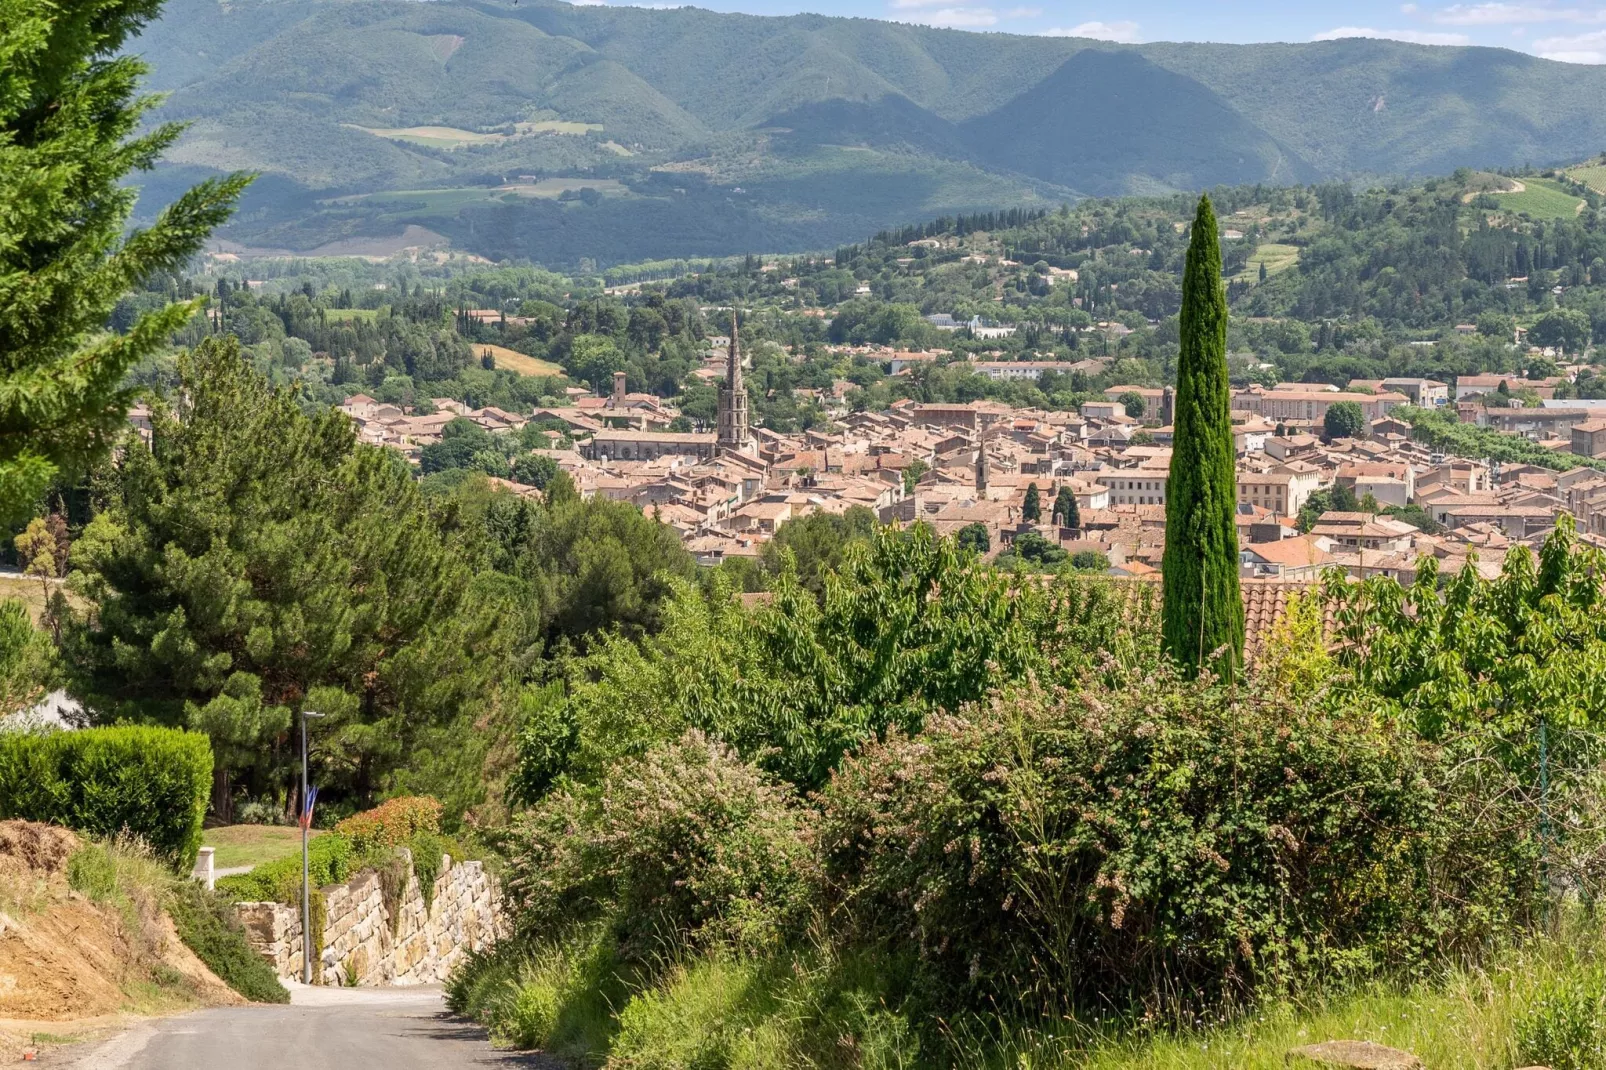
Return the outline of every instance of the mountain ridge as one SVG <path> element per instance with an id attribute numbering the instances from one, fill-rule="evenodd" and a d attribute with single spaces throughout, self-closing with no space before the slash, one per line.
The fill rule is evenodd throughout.
<path id="1" fill-rule="evenodd" d="M 150 185 L 145 212 L 184 174 L 248 166 L 270 175 L 221 238 L 300 249 L 423 225 L 466 249 L 558 264 L 714 254 L 830 244 L 911 219 L 1012 206 L 1041 207 L 1088 195 L 1447 172 L 1461 166 L 1495 168 L 1579 158 L 1606 145 L 1606 68 L 1562 64 L 1500 49 L 1433 47 L 1364 39 L 1298 44 L 1115 44 L 1084 39 L 981 34 L 856 18 L 730 15 L 701 10 L 574 5 L 548 0 L 171 0 L 167 15 L 134 44 L 153 66 L 152 87 L 171 93 L 159 115 L 193 124 Z M 675 244 L 652 228 L 678 215 Z M 511 232 L 532 235 L 529 247 L 508 249 Z M 574 197 L 589 182 L 605 196 Z"/>

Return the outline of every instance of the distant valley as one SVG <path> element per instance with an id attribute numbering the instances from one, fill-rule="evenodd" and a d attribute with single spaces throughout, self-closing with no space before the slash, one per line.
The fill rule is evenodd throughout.
<path id="1" fill-rule="evenodd" d="M 556 266 L 825 247 L 896 223 L 965 211 L 1054 205 L 1081 197 L 1191 190 L 1222 184 L 1278 184 L 1520 166 L 1580 158 L 1606 145 L 1606 68 L 1555 63 L 1500 49 L 1436 48 L 1373 40 L 1258 45 L 1166 44 L 1123 46 L 1078 39 L 978 34 L 859 19 L 723 15 L 701 10 L 576 6 L 549 0 L 374 0 L 176 0 L 135 45 L 153 66 L 152 86 L 172 94 L 158 116 L 191 123 L 183 140 L 145 184 L 145 215 L 204 174 L 243 168 L 262 172 L 242 211 L 218 236 L 228 248 L 334 252 L 439 243 L 494 259 L 521 258 Z"/>

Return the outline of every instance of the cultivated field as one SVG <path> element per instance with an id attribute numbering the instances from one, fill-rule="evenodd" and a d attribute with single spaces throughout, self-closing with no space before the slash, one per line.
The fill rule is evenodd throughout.
<path id="1" fill-rule="evenodd" d="M 1576 167 L 1571 169 L 1566 173 L 1575 180 L 1582 183 L 1596 192 L 1606 195 L 1606 163 Z"/>
<path id="2" fill-rule="evenodd" d="M 1514 191 L 1490 193 L 1503 212 L 1527 215 L 1535 219 L 1553 219 L 1574 218 L 1585 203 L 1553 180 L 1538 178 L 1525 178 L 1513 184 L 1521 188 Z"/>
<path id="3" fill-rule="evenodd" d="M 510 135 L 496 132 L 484 133 L 443 126 L 417 126 L 401 128 L 371 128 L 353 124 L 342 124 L 349 128 L 392 140 L 435 148 L 451 150 L 466 145 L 490 144 L 538 134 L 583 135 L 604 130 L 601 124 L 553 120 L 514 123 L 515 135 Z"/>
<path id="4" fill-rule="evenodd" d="M 372 309 L 326 309 L 325 314 L 326 320 L 333 322 L 341 322 L 359 320 L 374 320 L 377 316 L 379 311 Z"/>
<path id="5" fill-rule="evenodd" d="M 563 374 L 562 368 L 551 362 L 538 359 L 505 347 L 475 342 L 472 347 L 476 358 L 489 351 L 493 357 L 497 368 L 509 370 L 528 376 L 554 376 Z"/>
<path id="6" fill-rule="evenodd" d="M 1261 264 L 1265 265 L 1268 275 L 1275 275 L 1297 265 L 1300 251 L 1297 246 L 1275 243 L 1263 243 L 1256 248 L 1240 277 L 1257 278 Z"/>

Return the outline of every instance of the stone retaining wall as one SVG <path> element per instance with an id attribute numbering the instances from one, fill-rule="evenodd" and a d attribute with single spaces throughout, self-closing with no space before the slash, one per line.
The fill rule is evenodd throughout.
<path id="1" fill-rule="evenodd" d="M 326 912 L 321 951 L 322 983 L 329 985 L 429 984 L 444 981 L 461 956 L 487 946 L 496 938 L 501 921 L 500 898 L 493 879 L 479 861 L 455 863 L 445 855 L 427 907 L 406 849 L 400 849 L 406 861 L 407 884 L 393 916 L 385 902 L 380 875 L 367 870 L 347 882 L 322 889 Z M 237 907 L 251 943 L 274 967 L 281 979 L 300 979 L 302 969 L 302 930 L 299 908 L 277 903 L 240 903 Z"/>

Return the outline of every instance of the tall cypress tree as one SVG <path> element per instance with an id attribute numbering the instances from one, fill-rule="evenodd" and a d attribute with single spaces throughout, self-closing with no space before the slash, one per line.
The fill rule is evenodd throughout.
<path id="1" fill-rule="evenodd" d="M 142 129 L 143 118 L 159 98 L 137 95 L 145 64 L 125 50 L 131 38 L 158 15 L 162 0 L 78 0 L 64 4 L 32 0 L 0 0 L 0 521 L 22 515 L 54 477 L 73 474 L 103 454 L 123 429 L 132 394 L 122 380 L 135 361 L 162 348 L 203 301 L 175 303 L 142 314 L 125 335 L 102 333 L 111 311 L 125 293 L 159 271 L 181 268 L 229 213 L 249 178 L 242 175 L 205 181 L 173 202 L 149 228 L 123 233 L 138 191 L 122 182 L 132 172 L 149 169 L 183 129 L 174 123 Z"/>
<path id="2" fill-rule="evenodd" d="M 1230 419 L 1230 393 L 1226 355 L 1228 311 L 1222 281 L 1217 219 L 1207 195 L 1199 201 L 1186 259 L 1183 284 L 1173 450 L 1166 500 L 1166 545 L 1163 560 L 1163 647 L 1185 673 L 1192 676 L 1207 665 L 1228 678 L 1241 666 L 1245 637 L 1245 618 L 1240 596 L 1238 544 L 1234 518 L 1236 499 L 1235 452 Z"/>
<path id="3" fill-rule="evenodd" d="M 1074 493 L 1069 486 L 1062 485 L 1058 491 L 1053 509 L 1055 518 L 1065 527 L 1073 529 L 1080 529 L 1079 507 Z"/>
<path id="4" fill-rule="evenodd" d="M 1022 516 L 1024 520 L 1030 523 L 1037 523 L 1041 517 L 1041 506 L 1040 493 L 1034 481 L 1028 485 L 1023 504 Z"/>

